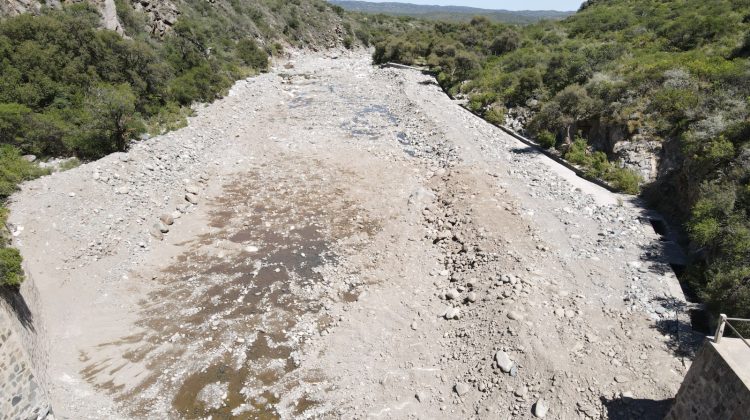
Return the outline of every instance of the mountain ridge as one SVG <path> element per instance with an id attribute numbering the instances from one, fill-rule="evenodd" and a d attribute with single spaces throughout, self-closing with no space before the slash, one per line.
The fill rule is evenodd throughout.
<path id="1" fill-rule="evenodd" d="M 415 4 L 398 2 L 387 2 L 377 3 L 361 1 L 341 0 L 329 0 L 330 3 L 353 12 L 383 14 L 424 18 L 434 20 L 467 21 L 476 16 L 484 16 L 494 21 L 505 23 L 528 24 L 547 19 L 562 19 L 576 13 L 573 11 L 538 10 L 528 10 L 514 11 L 499 9 L 488 9 L 460 6 L 419 5 Z"/>

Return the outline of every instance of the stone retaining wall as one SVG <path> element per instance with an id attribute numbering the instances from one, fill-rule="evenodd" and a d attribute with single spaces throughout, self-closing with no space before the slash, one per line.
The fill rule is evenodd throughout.
<path id="1" fill-rule="evenodd" d="M 30 419 L 45 418 L 50 411 L 50 406 L 45 393 L 36 377 L 29 357 L 22 345 L 21 337 L 13 330 L 13 323 L 9 318 L 9 313 L 4 308 L 0 310 L 0 416 L 4 419 Z"/>
<path id="2" fill-rule="evenodd" d="M 20 293 L 7 290 L 1 291 L 0 304 L 0 420 L 22 420 L 51 418 L 52 409 L 46 392 L 48 383 L 46 374 L 48 349 L 45 337 L 43 324 L 39 318 L 38 299 L 33 279 L 27 278 L 21 288 Z"/>
<path id="3" fill-rule="evenodd" d="M 750 389 L 746 370 L 750 372 L 750 348 L 744 347 L 744 343 L 736 343 L 737 339 L 725 338 L 718 345 L 708 340 L 699 352 L 685 378 L 676 398 L 674 405 L 665 420 L 745 420 L 750 419 Z"/>

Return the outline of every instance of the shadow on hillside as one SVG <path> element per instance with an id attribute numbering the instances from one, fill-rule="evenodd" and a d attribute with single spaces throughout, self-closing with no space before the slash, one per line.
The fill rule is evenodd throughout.
<path id="1" fill-rule="evenodd" d="M 33 323 L 33 315 L 25 300 L 17 288 L 5 287 L 0 287 L 0 297 L 12 310 L 21 324 L 28 330 L 32 331 L 36 330 Z"/>
<path id="2" fill-rule="evenodd" d="M 664 309 L 663 314 L 678 314 L 674 316 L 663 317 L 655 322 L 653 327 L 663 335 L 669 335 L 670 340 L 666 343 L 675 356 L 693 358 L 707 335 L 711 334 L 711 325 L 710 314 L 701 307 L 700 299 L 684 278 L 683 274 L 685 270 L 686 258 L 676 244 L 671 240 L 669 231 L 650 220 L 656 233 L 660 235 L 660 240 L 642 245 L 641 261 L 647 264 L 648 273 L 664 278 L 664 281 L 676 281 L 681 289 L 688 303 L 670 296 L 658 296 L 651 299 L 650 303 L 656 310 L 660 307 Z"/>
<path id="3" fill-rule="evenodd" d="M 543 154 L 538 149 L 534 147 L 529 146 L 527 147 L 523 147 L 513 148 L 510 152 L 517 154 Z"/>
<path id="4" fill-rule="evenodd" d="M 623 397 L 612 399 L 603 398 L 601 399 L 607 413 L 604 417 L 611 420 L 630 420 L 634 419 L 645 420 L 663 420 L 668 413 L 675 399 L 658 400 L 640 399 Z"/>
<path id="5" fill-rule="evenodd" d="M 430 80 L 426 80 L 418 82 L 418 84 L 423 85 L 429 85 L 441 87 L 440 86 L 434 79 L 428 79 Z"/>

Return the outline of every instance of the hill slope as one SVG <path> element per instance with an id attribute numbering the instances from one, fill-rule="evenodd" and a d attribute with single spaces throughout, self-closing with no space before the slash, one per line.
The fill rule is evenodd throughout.
<path id="1" fill-rule="evenodd" d="M 647 196 L 682 224 L 688 237 L 685 244 L 693 255 L 684 281 L 692 283 L 715 310 L 750 317 L 750 162 L 750 73 L 750 1 L 713 1 L 600 0 L 587 2 L 578 13 L 560 22 L 546 22 L 515 29 L 478 20 L 468 24 L 440 24 L 408 30 L 397 36 L 384 36 L 378 41 L 374 60 L 424 64 L 432 67 L 445 90 L 467 99 L 471 108 L 493 122 L 511 124 L 535 136 L 543 144 L 594 175 L 632 192 L 638 192 L 638 174 L 648 181 Z"/>
<path id="2" fill-rule="evenodd" d="M 6 217 L 1 205 L 18 183 L 43 173 L 20 156 L 33 155 L 42 158 L 72 156 L 85 160 L 97 159 L 112 152 L 127 150 L 132 140 L 183 126 L 194 102 L 210 102 L 223 95 L 235 81 L 266 70 L 271 56 L 282 54 L 287 47 L 319 49 L 341 45 L 345 38 L 353 42 L 341 10 L 321 0 L 298 1 L 258 0 L 251 1 L 205 0 L 99 0 L 87 2 L 12 0 L 0 5 L 0 52 L 0 221 L 0 226 Z M 7 241 L 0 231 L 0 285 L 19 283 L 20 261 L 14 250 L 2 248 Z"/>
<path id="3" fill-rule="evenodd" d="M 527 24 L 546 19 L 561 19 L 573 14 L 570 12 L 549 10 L 545 11 L 519 11 L 497 10 L 455 6 L 443 6 L 421 5 L 395 2 L 377 3 L 360 1 L 330 0 L 330 3 L 340 6 L 349 11 L 374 14 L 383 14 L 399 16 L 407 16 L 433 20 L 456 21 L 468 21 L 477 16 L 483 16 L 493 21 L 498 22 L 516 24 Z"/>

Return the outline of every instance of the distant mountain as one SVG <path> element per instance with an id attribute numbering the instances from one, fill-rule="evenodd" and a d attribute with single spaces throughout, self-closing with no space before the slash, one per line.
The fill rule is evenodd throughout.
<path id="1" fill-rule="evenodd" d="M 443 6 L 421 5 L 394 2 L 378 3 L 359 1 L 337 0 L 329 0 L 329 2 L 350 11 L 366 13 L 408 16 L 435 20 L 458 21 L 467 21 L 476 16 L 483 16 L 497 22 L 520 24 L 528 24 L 547 19 L 557 20 L 562 19 L 573 14 L 575 12 L 551 11 L 515 11 L 486 9 L 457 6 Z"/>

